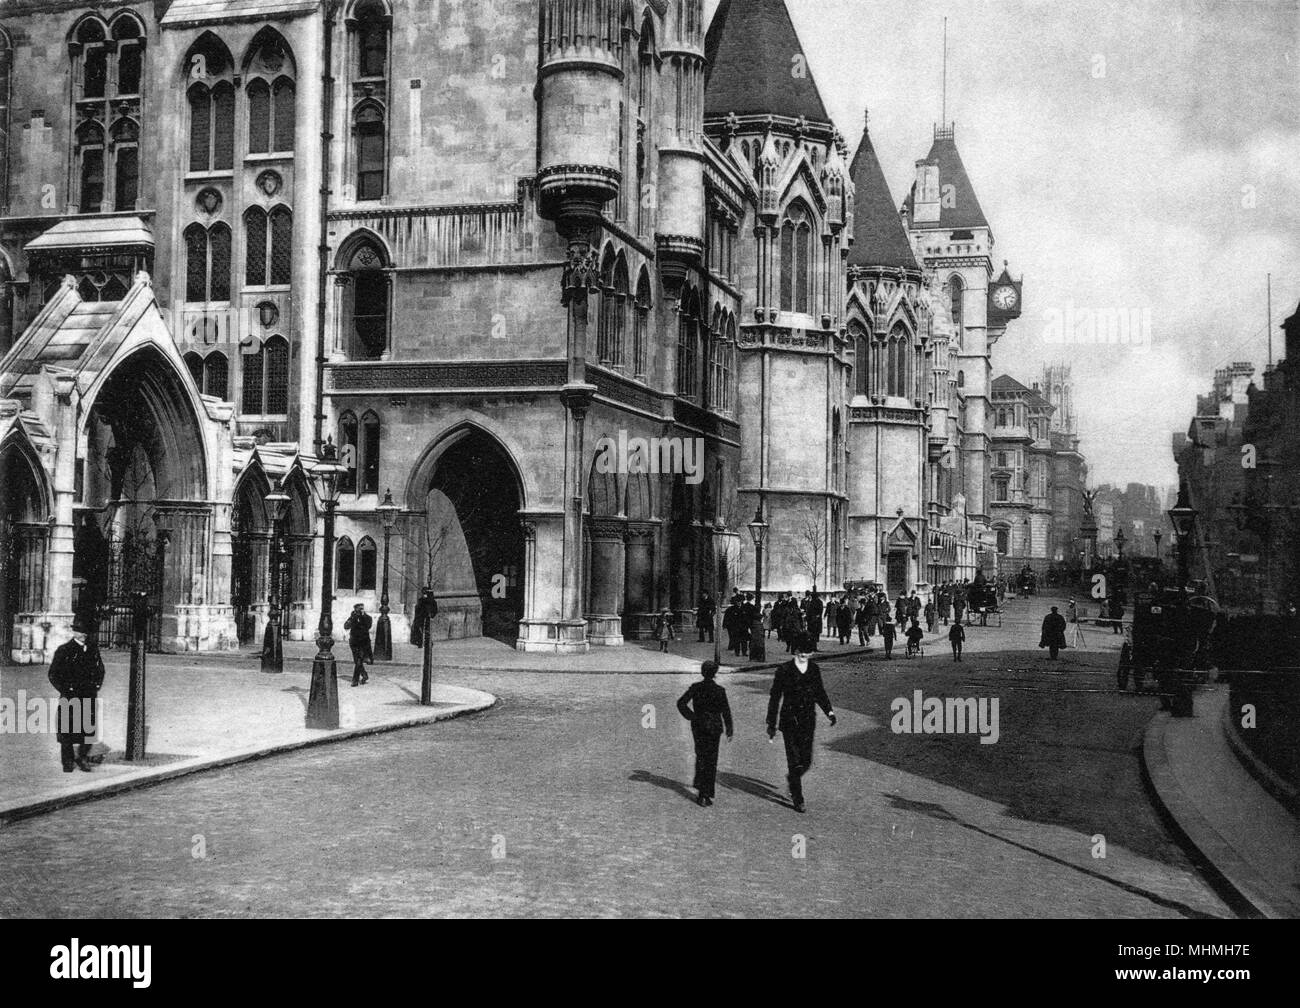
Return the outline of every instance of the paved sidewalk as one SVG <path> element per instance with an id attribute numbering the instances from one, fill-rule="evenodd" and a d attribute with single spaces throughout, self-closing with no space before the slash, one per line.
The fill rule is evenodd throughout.
<path id="1" fill-rule="evenodd" d="M 1161 712 L 1149 724 L 1144 741 L 1144 759 L 1153 790 L 1163 808 L 1212 870 L 1236 895 L 1249 914 L 1271 918 L 1300 918 L 1300 822 L 1267 792 L 1246 769 L 1227 743 L 1224 721 L 1229 692 L 1226 683 L 1198 690 L 1194 697 L 1196 717 L 1175 719 Z"/>
<path id="2" fill-rule="evenodd" d="M 149 783 L 273 753 L 457 716 L 492 706 L 497 698 L 480 690 L 435 683 L 432 707 L 419 706 L 419 681 L 373 669 L 368 685 L 350 688 L 350 668 L 339 662 L 340 728 L 335 730 L 307 729 L 304 724 L 310 685 L 310 664 L 287 663 L 283 675 L 262 674 L 253 663 L 243 667 L 227 662 L 198 662 L 194 656 L 150 656 L 147 667 L 147 759 L 140 765 L 123 760 L 128 679 L 127 655 L 105 652 L 106 680 L 102 693 L 102 729 L 94 751 L 105 758 L 92 772 L 63 773 L 52 723 L 33 734 L 18 728 L 38 728 L 36 711 L 49 712 L 49 701 L 57 696 L 47 679 L 44 665 L 0 668 L 0 698 L 12 703 L 17 723 L 6 723 L 0 734 L 0 823 Z"/>

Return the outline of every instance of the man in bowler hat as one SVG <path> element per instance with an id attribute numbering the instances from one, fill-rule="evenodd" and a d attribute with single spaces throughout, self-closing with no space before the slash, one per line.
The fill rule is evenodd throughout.
<path id="1" fill-rule="evenodd" d="M 97 647 L 88 634 L 88 620 L 79 614 L 73 622 L 71 639 L 60 646 L 54 653 L 47 678 L 66 702 L 60 704 L 57 732 L 63 771 L 69 773 L 75 768 L 91 773 L 92 767 L 89 759 L 90 745 L 85 741 L 86 727 L 94 735 L 95 701 L 105 678 L 105 669 Z"/>
<path id="2" fill-rule="evenodd" d="M 793 807 L 798 812 L 804 812 L 804 799 L 801 781 L 812 762 L 816 720 L 815 707 L 820 705 L 833 727 L 837 720 L 824 687 L 819 666 L 808 657 L 814 646 L 807 634 L 800 636 L 795 646 L 793 659 L 776 668 L 767 711 L 767 729 L 769 740 L 774 740 L 778 726 L 783 735 L 788 767 L 788 780 Z"/>
<path id="3" fill-rule="evenodd" d="M 719 665 L 710 659 L 701 665 L 702 679 L 690 686 L 677 702 L 678 711 L 690 722 L 695 751 L 696 765 L 693 786 L 698 790 L 697 803 L 703 807 L 712 806 L 715 789 L 720 740 L 724 728 L 728 739 L 733 738 L 733 721 L 725 689 L 714 682 Z"/>
<path id="4" fill-rule="evenodd" d="M 369 632 L 372 624 L 372 618 L 365 611 L 363 603 L 356 603 L 352 612 L 343 626 L 349 631 L 349 644 L 354 662 L 354 670 L 351 685 L 355 687 L 368 682 L 368 674 L 365 668 L 365 663 L 373 663 L 373 654 Z"/>

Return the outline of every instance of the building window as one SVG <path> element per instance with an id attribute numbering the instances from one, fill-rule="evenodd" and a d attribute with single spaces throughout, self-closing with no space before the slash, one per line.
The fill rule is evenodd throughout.
<path id="1" fill-rule="evenodd" d="M 909 395 L 908 368 L 908 357 L 911 349 L 906 331 L 900 326 L 896 326 L 889 337 L 886 355 L 886 395 L 904 398 L 913 398 Z"/>
<path id="2" fill-rule="evenodd" d="M 870 395 L 870 340 L 866 333 L 855 326 L 854 333 L 855 361 L 855 393 L 861 395 Z"/>
<path id="3" fill-rule="evenodd" d="M 219 301 L 229 301 L 231 282 L 231 230 L 223 223 L 219 222 L 208 228 L 196 223 L 187 227 L 184 233 L 186 248 L 186 301 L 192 303 Z"/>
<path id="4" fill-rule="evenodd" d="M 72 58 L 74 121 L 79 123 L 74 135 L 74 198 L 80 213 L 135 210 L 138 197 L 143 48 L 145 44 L 143 26 L 133 12 L 123 10 L 109 24 L 96 15 L 85 17 L 73 30 L 68 47 Z M 0 148 L 7 128 L 8 45 L 0 40 Z M 0 186 L 5 173 L 0 169 Z M 4 157 L 0 150 L 0 168 Z"/>
<path id="5" fill-rule="evenodd" d="M 204 380 L 202 388 L 204 393 L 225 400 L 228 392 L 228 363 L 224 354 L 218 351 L 212 353 L 205 359 L 203 368 Z"/>
<path id="6" fill-rule="evenodd" d="M 190 49 L 186 57 L 184 73 L 188 81 L 187 100 L 189 111 L 189 172 L 228 171 L 233 168 L 234 152 L 234 63 L 224 44 L 211 33 L 206 31 Z"/>
<path id="7" fill-rule="evenodd" d="M 253 354 L 245 354 L 242 359 L 243 376 L 241 411 L 248 415 L 285 416 L 288 412 L 289 382 L 289 345 L 281 335 L 269 337 Z"/>
<path id="8" fill-rule="evenodd" d="M 365 537 L 359 543 L 357 549 L 357 581 L 356 590 L 361 591 L 375 591 L 377 582 L 377 551 L 375 543 L 370 537 Z"/>
<path id="9" fill-rule="evenodd" d="M 357 200 L 379 200 L 384 196 L 385 138 L 384 117 L 381 109 L 372 103 L 361 108 L 356 114 L 354 121 L 357 172 L 356 177 Z"/>
<path id="10" fill-rule="evenodd" d="M 364 79 L 383 78 L 387 75 L 389 17 L 381 3 L 360 3 L 354 11 L 357 54 L 357 76 Z"/>
<path id="11" fill-rule="evenodd" d="M 683 299 L 684 307 L 679 309 L 678 342 L 676 360 L 676 378 L 675 391 L 678 396 L 693 398 L 698 394 L 697 349 L 698 336 L 696 330 L 700 308 L 698 298 L 694 291 L 690 291 Z"/>
<path id="12" fill-rule="evenodd" d="M 1008 494 L 1009 484 L 1009 480 L 1004 477 L 993 480 L 994 500 L 1000 502 L 1005 502 L 1009 500 Z"/>
<path id="13" fill-rule="evenodd" d="M 956 332 L 956 336 L 960 344 L 962 338 L 963 318 L 963 300 L 964 286 L 960 277 L 955 274 L 949 278 L 949 308 L 951 320 Z"/>
<path id="14" fill-rule="evenodd" d="M 1006 452 L 1001 451 L 997 453 L 997 466 L 1004 468 L 1007 466 L 1007 456 Z"/>
<path id="15" fill-rule="evenodd" d="M 98 213 L 103 210 L 104 184 L 104 134 L 101 126 L 94 122 L 85 122 L 78 127 L 76 133 L 76 156 L 79 166 L 79 208 L 81 213 Z"/>
<path id="16" fill-rule="evenodd" d="M 636 378 L 644 378 L 646 373 L 648 329 L 648 318 L 650 307 L 650 288 L 647 271 L 643 268 L 639 277 L 636 296 L 633 342 L 633 371 Z"/>
<path id="17" fill-rule="evenodd" d="M 389 297 L 390 277 L 384 252 L 373 241 L 363 240 L 342 252 L 339 280 L 344 289 L 343 311 L 341 321 L 349 360 L 378 360 L 388 351 L 390 322 Z"/>
<path id="18" fill-rule="evenodd" d="M 276 206 L 268 215 L 259 207 L 254 206 L 245 211 L 246 258 L 246 275 L 245 282 L 247 286 L 288 285 L 291 279 L 292 212 L 285 206 Z"/>
<path id="19" fill-rule="evenodd" d="M 811 301 L 811 228 L 806 210 L 798 203 L 789 208 L 781 229 L 781 277 L 780 310 L 808 313 Z"/>
<path id="20" fill-rule="evenodd" d="M 250 46 L 244 65 L 244 72 L 247 79 L 248 121 L 248 150 L 249 154 L 293 152 L 295 145 L 295 65 L 290 49 L 278 32 L 266 27 L 258 35 Z"/>
<path id="21" fill-rule="evenodd" d="M 359 423 L 355 414 L 349 410 L 340 415 L 338 423 L 338 440 L 340 447 L 340 459 L 346 469 L 340 483 L 340 492 L 358 494 L 377 493 L 380 475 L 381 427 L 378 415 L 371 410 L 363 414 Z"/>
<path id="22" fill-rule="evenodd" d="M 344 535 L 337 541 L 335 563 L 336 567 L 335 580 L 337 589 L 350 591 L 354 590 L 355 561 L 355 552 L 351 539 Z"/>

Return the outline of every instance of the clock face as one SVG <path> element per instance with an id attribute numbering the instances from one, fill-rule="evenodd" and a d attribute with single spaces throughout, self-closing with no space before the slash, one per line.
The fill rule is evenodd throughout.
<path id="1" fill-rule="evenodd" d="M 995 290 L 993 297 L 994 305 L 998 308 L 1005 311 L 1014 308 L 1017 302 L 1017 295 L 1013 286 L 1003 285 Z"/>

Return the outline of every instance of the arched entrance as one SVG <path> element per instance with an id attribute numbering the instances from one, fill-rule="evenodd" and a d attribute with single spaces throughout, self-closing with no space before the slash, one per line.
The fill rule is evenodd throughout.
<path id="1" fill-rule="evenodd" d="M 44 608 L 46 553 L 49 533 L 47 497 L 42 488 L 45 484 L 38 462 L 27 447 L 16 438 L 9 438 L 0 448 L 0 663 L 14 660 L 14 647 L 27 648 L 29 643 L 15 640 L 15 620 L 22 614 L 37 614 Z"/>
<path id="2" fill-rule="evenodd" d="M 74 517 L 73 610 L 98 616 L 100 645 L 107 648 L 130 646 L 132 629 L 131 608 L 137 592 L 145 592 L 156 618 L 150 621 L 150 647 L 160 649 L 162 639 L 183 636 L 186 607 L 205 605 L 212 559 L 212 508 L 208 499 L 204 437 L 181 376 L 159 350 L 150 345 L 127 357 L 99 389 L 84 426 L 86 450 L 77 475 L 79 504 Z"/>
<path id="3" fill-rule="evenodd" d="M 513 645 L 518 637 L 518 623 L 523 613 L 524 573 L 524 544 L 519 512 L 523 502 L 520 478 L 508 453 L 493 437 L 477 427 L 466 426 L 443 440 L 436 450 L 429 476 L 421 497 L 410 501 L 413 513 L 406 569 L 418 573 L 404 585 L 405 601 L 412 613 L 422 586 L 432 583 L 440 610 L 433 629 L 435 639 L 488 636 Z"/>
<path id="4" fill-rule="evenodd" d="M 243 645 L 256 641 L 265 619 L 268 595 L 271 530 L 265 497 L 271 488 L 260 466 L 255 465 L 246 470 L 237 485 L 232 508 L 231 529 L 232 562 L 231 569 L 231 599 L 239 643 Z"/>

